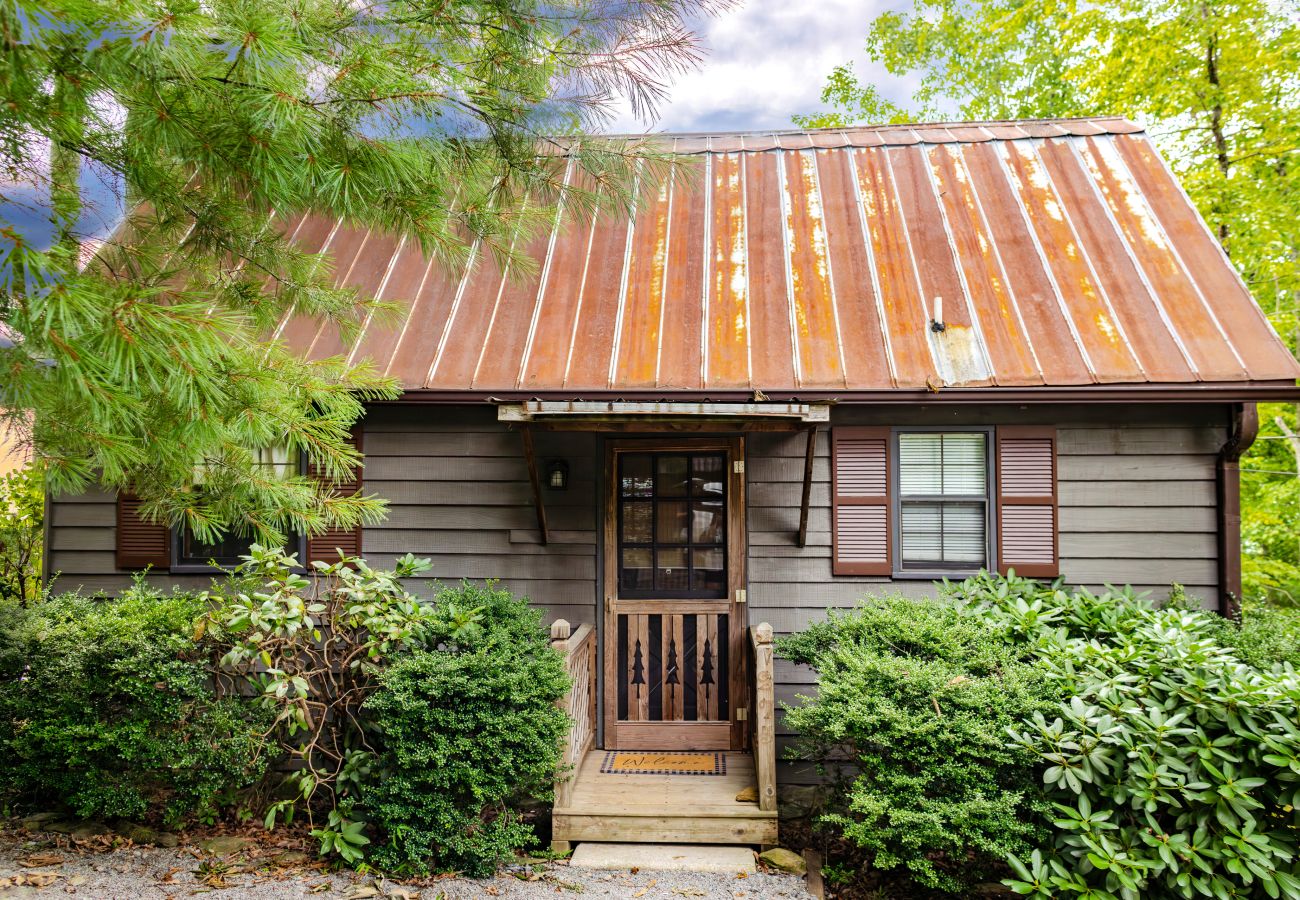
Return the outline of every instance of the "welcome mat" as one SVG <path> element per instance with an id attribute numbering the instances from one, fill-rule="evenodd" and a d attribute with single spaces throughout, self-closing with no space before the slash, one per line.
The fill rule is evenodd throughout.
<path id="1" fill-rule="evenodd" d="M 632 752 L 609 751 L 606 755 L 600 769 L 601 773 L 614 774 L 690 775 L 715 776 L 726 774 L 726 752 L 669 752 L 647 751 Z"/>

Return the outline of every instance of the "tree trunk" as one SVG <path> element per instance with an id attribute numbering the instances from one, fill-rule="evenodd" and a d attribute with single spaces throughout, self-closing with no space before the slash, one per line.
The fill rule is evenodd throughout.
<path id="1" fill-rule="evenodd" d="M 1223 123 L 1224 114 L 1222 89 L 1219 71 L 1218 33 L 1212 30 L 1206 43 L 1205 68 L 1207 80 L 1211 88 L 1211 101 L 1209 111 L 1210 127 L 1216 163 L 1225 181 L 1230 175 L 1231 161 Z M 1225 251 L 1229 253 L 1229 227 L 1221 218 L 1216 228 L 1219 240 Z M 1202 17 L 1208 21 L 1212 16 L 1208 3 L 1201 3 Z"/>

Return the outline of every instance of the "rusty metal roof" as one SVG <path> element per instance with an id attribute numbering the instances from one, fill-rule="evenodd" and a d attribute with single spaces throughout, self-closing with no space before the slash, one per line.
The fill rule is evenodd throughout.
<path id="1" fill-rule="evenodd" d="M 349 347 L 331 327 L 297 317 L 281 325 L 281 337 L 315 357 L 346 353 L 354 362 L 367 358 L 409 390 L 483 394 L 647 392 L 862 392 L 925 388 L 1295 382 L 1300 367 L 1276 334 L 1144 132 L 1124 119 L 1099 119 L 874 127 L 804 132 L 669 136 L 674 152 L 700 157 L 646 197 L 636 218 L 603 214 L 593 224 L 560 214 L 553 232 L 534 241 L 537 275 L 525 281 L 502 273 L 486 258 L 464 271 L 446 271 L 400 240 L 312 216 L 293 226 L 302 247 L 334 255 L 338 280 L 410 308 L 403 323 L 369 325 Z M 930 329 L 939 303 L 945 331 Z"/>

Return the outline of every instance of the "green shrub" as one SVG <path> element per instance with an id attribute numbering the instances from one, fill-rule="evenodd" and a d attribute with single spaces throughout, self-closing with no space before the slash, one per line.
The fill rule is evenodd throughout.
<path id="1" fill-rule="evenodd" d="M 266 827 L 304 812 L 325 856 L 338 855 L 345 862 L 410 873 L 457 869 L 483 875 L 533 837 L 516 810 L 515 803 L 550 791 L 568 719 L 554 704 L 569 687 L 561 657 L 551 649 L 538 612 L 492 583 L 441 590 L 431 602 L 407 592 L 402 579 L 427 571 L 430 562 L 407 555 L 390 571 L 374 570 L 361 558 L 314 564 L 314 579 L 302 576 L 292 556 L 255 545 L 234 575 L 214 588 L 216 605 L 206 624 L 228 644 L 219 666 L 275 718 L 272 740 L 297 763 L 286 793 L 266 811 Z"/>
<path id="2" fill-rule="evenodd" d="M 472 634 L 477 627 L 473 611 L 453 622 L 441 621 L 436 608 L 405 590 L 403 579 L 428 570 L 430 563 L 408 555 L 398 560 L 394 571 L 373 570 L 362 558 L 314 563 L 314 578 L 301 573 L 296 559 L 279 549 L 254 544 L 232 576 L 215 583 L 211 596 L 213 608 L 205 623 L 212 638 L 225 644 L 218 668 L 223 683 L 233 682 L 237 690 L 250 694 L 274 722 L 269 738 L 295 766 L 279 799 L 268 807 L 263 820 L 268 829 L 303 812 L 327 855 L 337 854 L 350 863 L 360 862 L 364 855 L 366 822 L 358 817 L 358 797 L 374 766 L 374 729 L 362 712 L 363 704 L 376 688 L 378 674 L 402 655 L 435 642 L 461 628 Z"/>
<path id="3" fill-rule="evenodd" d="M 1019 893 L 1045 898 L 1300 897 L 1295 806 L 1300 798 L 1300 681 L 1292 667 L 1264 670 L 1247 664 L 1220 641 L 1230 632 L 1214 614 L 1174 607 L 1161 609 L 1127 592 L 1067 592 L 1026 581 L 983 576 L 944 591 L 974 617 L 1029 651 L 1068 697 L 1052 714 L 1036 713 L 1010 732 L 1017 746 L 1041 759 L 1044 782 L 1057 811 L 1050 851 L 1013 861 L 1019 878 L 1008 882 Z"/>
<path id="4" fill-rule="evenodd" d="M 946 604 L 895 598 L 873 600 L 778 643 L 779 654 L 818 670 L 818 697 L 788 711 L 787 724 L 802 734 L 795 752 L 830 766 L 840 757 L 857 769 L 839 785 L 840 807 L 822 818 L 865 852 L 876 869 L 904 867 L 918 884 L 955 892 L 981 880 L 1007 856 L 1027 853 L 1045 837 L 1047 805 L 1041 798 L 1032 752 L 1008 744 L 1005 729 L 1051 707 L 1058 696 L 1035 668 L 991 627 Z"/>
<path id="5" fill-rule="evenodd" d="M 8 608 L 0 632 L 0 781 L 22 801 L 41 805 L 66 804 L 81 816 L 138 818 L 155 815 L 171 825 L 193 816 L 210 820 L 242 790 L 258 782 L 266 766 L 265 747 L 259 735 L 268 723 L 241 701 L 214 698 L 194 629 L 206 606 L 199 597 L 178 593 L 167 596 L 138 584 L 115 601 L 64 595 L 26 610 Z"/>
<path id="6" fill-rule="evenodd" d="M 1300 609 L 1293 607 L 1282 607 L 1261 603 L 1250 603 L 1243 607 L 1240 623 L 1233 626 L 1225 639 L 1245 662 L 1261 668 L 1269 668 L 1278 663 L 1285 663 L 1300 668 Z"/>
<path id="7" fill-rule="evenodd" d="M 382 840 L 370 856 L 374 864 L 392 871 L 422 874 L 435 869 L 487 876 L 501 860 L 533 841 L 532 829 L 521 820 L 517 805 L 523 800 L 548 797 L 560 758 L 560 743 L 570 724 L 556 703 L 570 686 L 561 656 L 550 647 L 538 613 L 505 591 L 491 586 L 465 585 L 442 591 L 435 600 L 442 621 L 453 621 L 469 610 L 477 611 L 479 627 L 475 632 L 402 658 L 380 676 L 381 686 L 364 707 L 379 732 L 383 749 L 379 768 L 384 775 L 364 791 L 367 816 L 382 831 Z"/>

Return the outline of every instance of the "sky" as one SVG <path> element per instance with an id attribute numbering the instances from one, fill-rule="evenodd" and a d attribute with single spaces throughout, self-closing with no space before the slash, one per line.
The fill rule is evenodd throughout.
<path id="1" fill-rule="evenodd" d="M 879 13 L 905 5 L 895 0 L 747 0 L 739 7 L 714 18 L 697 22 L 697 32 L 707 54 L 701 69 L 678 78 L 655 123 L 639 122 L 625 105 L 619 109 L 608 130 L 615 133 L 639 133 L 645 131 L 713 131 L 792 128 L 792 116 L 822 109 L 819 96 L 830 70 L 841 63 L 853 62 L 860 77 L 877 84 L 888 99 L 908 101 L 911 86 L 868 61 L 863 48 L 868 22 Z"/>

